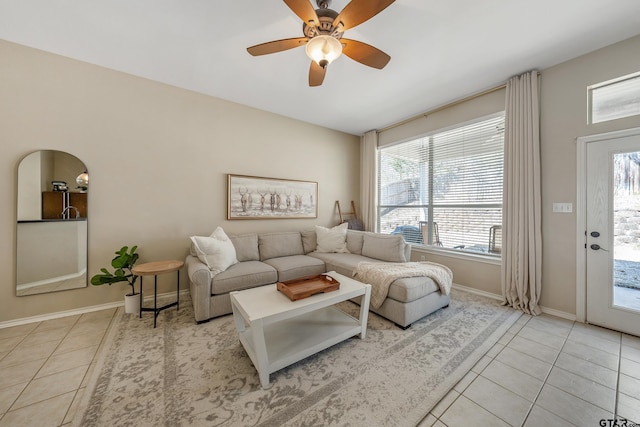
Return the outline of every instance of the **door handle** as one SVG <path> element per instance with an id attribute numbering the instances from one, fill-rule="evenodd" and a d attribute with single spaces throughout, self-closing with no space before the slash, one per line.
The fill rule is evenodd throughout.
<path id="1" fill-rule="evenodd" d="M 605 249 L 600 247 L 598 244 L 594 244 L 590 245 L 590 247 L 592 250 L 600 250 L 607 251 L 607 252 L 609 251 Z"/>
<path id="2" fill-rule="evenodd" d="M 596 238 L 600 236 L 600 233 L 596 231 L 593 231 L 589 234 L 593 237 Z"/>

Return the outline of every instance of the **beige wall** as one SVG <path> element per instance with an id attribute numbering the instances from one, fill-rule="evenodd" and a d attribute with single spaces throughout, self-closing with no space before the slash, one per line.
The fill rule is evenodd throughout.
<path id="1" fill-rule="evenodd" d="M 593 125 L 587 125 L 587 86 L 639 71 L 640 67 L 640 36 L 638 36 L 544 70 L 541 81 L 541 142 L 543 257 L 543 285 L 540 302 L 544 306 L 575 315 L 576 303 L 575 293 L 576 267 L 576 138 L 583 136 L 636 127 L 640 127 L 640 117 L 636 116 Z M 572 214 L 552 213 L 553 202 L 571 202 L 574 208 Z"/>
<path id="2" fill-rule="evenodd" d="M 114 251 L 125 245 L 138 245 L 142 261 L 165 259 L 183 259 L 188 251 L 188 235 L 209 234 L 220 224 L 227 232 L 311 229 L 315 224 L 334 225 L 338 219 L 334 211 L 335 199 L 347 203 L 359 195 L 359 138 L 269 113 L 6 42 L 0 40 L 0 138 L 2 149 L 0 171 L 5 190 L 0 198 L 0 322 L 122 300 L 126 287 L 120 284 L 23 297 L 15 297 L 16 262 L 15 255 L 16 187 L 17 165 L 24 156 L 33 151 L 43 149 L 61 150 L 74 155 L 84 162 L 90 172 L 89 215 L 89 275 L 110 263 Z M 319 216 L 317 220 L 226 221 L 226 173 L 317 181 L 319 185 Z M 174 289 L 175 276 L 159 277 L 160 293 Z M 187 287 L 186 275 L 183 271 L 181 285 Z"/>

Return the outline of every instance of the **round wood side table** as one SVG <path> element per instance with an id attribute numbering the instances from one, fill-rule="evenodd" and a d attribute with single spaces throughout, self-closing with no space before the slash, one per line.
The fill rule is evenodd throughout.
<path id="1" fill-rule="evenodd" d="M 154 328 L 156 327 L 157 317 L 162 310 L 175 306 L 176 306 L 179 311 L 180 274 L 180 270 L 184 265 L 184 261 L 172 260 L 149 262 L 134 266 L 132 270 L 133 274 L 140 276 L 140 291 L 141 295 L 140 302 L 140 319 L 142 316 L 142 311 L 150 311 L 154 312 Z M 176 271 L 177 273 L 177 300 L 161 307 L 157 307 L 157 275 L 169 273 Z M 142 307 L 142 296 L 143 276 L 154 276 L 154 307 Z"/>

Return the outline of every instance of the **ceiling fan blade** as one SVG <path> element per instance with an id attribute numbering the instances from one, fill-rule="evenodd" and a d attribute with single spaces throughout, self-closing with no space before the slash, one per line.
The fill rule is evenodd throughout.
<path id="1" fill-rule="evenodd" d="M 297 38 L 283 39 L 260 44 L 247 48 L 247 50 L 251 55 L 256 56 L 274 53 L 294 48 L 305 45 L 309 40 L 305 37 Z"/>
<path id="2" fill-rule="evenodd" d="M 368 44 L 354 40 L 342 38 L 340 40 L 343 46 L 342 53 L 354 60 L 370 67 L 380 69 L 384 68 L 391 59 L 389 55 L 382 51 Z"/>
<path id="3" fill-rule="evenodd" d="M 318 86 L 322 85 L 325 75 L 327 67 L 323 68 L 314 61 L 311 61 L 311 64 L 309 72 L 309 86 Z"/>
<path id="4" fill-rule="evenodd" d="M 333 26 L 336 27 L 340 24 L 342 25 L 341 31 L 345 31 L 350 28 L 352 28 L 370 19 L 392 4 L 396 0 L 353 0 L 346 5 L 333 22 Z"/>
<path id="5" fill-rule="evenodd" d="M 316 12 L 309 0 L 284 0 L 285 4 L 305 23 L 308 25 L 318 26 L 319 22 Z"/>

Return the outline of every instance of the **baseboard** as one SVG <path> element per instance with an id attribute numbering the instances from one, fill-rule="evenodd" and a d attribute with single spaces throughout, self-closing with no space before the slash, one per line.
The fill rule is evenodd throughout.
<path id="1" fill-rule="evenodd" d="M 549 308 L 542 306 L 540 306 L 541 309 L 543 313 L 557 317 L 572 321 L 577 321 L 577 315 L 568 313 L 554 309 Z"/>
<path id="2" fill-rule="evenodd" d="M 474 294 L 482 296 L 501 301 L 504 298 L 500 295 L 496 294 L 485 291 L 480 290 L 475 288 L 469 287 L 463 285 L 455 284 L 455 283 L 451 286 L 455 289 L 460 290 Z"/>
<path id="3" fill-rule="evenodd" d="M 453 288 L 456 289 L 475 294 L 502 301 L 503 297 L 500 295 L 488 292 L 465 286 L 457 284 L 453 284 Z M 540 307 L 541 311 L 546 314 L 561 318 L 572 321 L 576 321 L 577 318 L 575 314 L 571 314 L 558 310 L 541 306 Z"/>
<path id="4" fill-rule="evenodd" d="M 75 309 L 40 315 L 7 321 L 0 322 L 0 329 L 32 323 L 55 319 L 70 316 L 108 309 L 120 307 L 124 305 L 124 298 L 122 301 L 103 304 Z M 175 296 L 175 291 L 172 291 L 157 295 L 157 298 Z M 145 302 L 153 301 L 153 294 L 144 298 Z M 179 291 L 181 296 L 189 294 L 189 289 Z"/>

